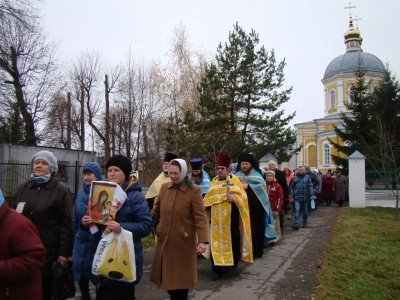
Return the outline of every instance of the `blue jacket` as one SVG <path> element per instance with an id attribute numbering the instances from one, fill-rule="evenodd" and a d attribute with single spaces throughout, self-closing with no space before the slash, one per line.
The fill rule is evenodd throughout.
<path id="1" fill-rule="evenodd" d="M 314 191 L 313 186 L 311 180 L 309 176 L 305 174 L 297 174 L 296 176 L 292 178 L 290 185 L 290 193 L 294 200 L 299 202 L 312 200 L 311 199 L 311 197 L 314 196 Z"/>
<path id="2" fill-rule="evenodd" d="M 75 205 L 73 216 L 73 224 L 74 244 L 73 257 L 72 255 L 73 263 L 73 271 L 75 280 L 85 279 L 89 279 L 91 274 L 92 264 L 94 255 L 97 247 L 94 236 L 92 235 L 87 227 L 82 226 L 81 219 L 82 221 L 83 216 L 87 214 L 87 209 L 88 201 L 90 190 L 90 186 L 84 186 L 84 188 L 78 192 L 76 200 Z"/>
<path id="3" fill-rule="evenodd" d="M 135 182 L 130 188 L 126 190 L 127 198 L 122 206 L 117 212 L 115 221 L 119 223 L 123 229 L 132 232 L 135 251 L 136 273 L 137 280 L 131 283 L 108 279 L 104 277 L 99 277 L 92 274 L 91 279 L 94 285 L 109 288 L 113 288 L 126 287 L 130 285 L 135 285 L 140 282 L 143 272 L 143 251 L 141 238 L 148 236 L 151 232 L 153 228 L 153 222 L 150 214 L 148 205 L 142 192 L 141 186 L 139 182 Z M 101 238 L 102 230 L 101 230 L 95 234 L 96 238 L 96 248 Z M 124 190 L 128 184 L 129 180 L 121 186 Z"/>

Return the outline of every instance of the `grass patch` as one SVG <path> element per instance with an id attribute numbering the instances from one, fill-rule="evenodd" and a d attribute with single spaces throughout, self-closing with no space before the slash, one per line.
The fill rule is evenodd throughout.
<path id="1" fill-rule="evenodd" d="M 346 208 L 340 209 L 333 231 L 332 239 L 327 247 L 321 271 L 318 277 L 319 285 L 316 289 L 313 299 L 400 299 L 400 221 L 394 220 L 395 212 L 392 208 L 370 207 L 362 209 Z"/>
<path id="2" fill-rule="evenodd" d="M 142 239 L 142 243 L 144 252 L 145 252 L 150 249 L 154 247 L 155 246 L 155 242 L 154 238 L 152 234 L 148 235 L 147 237 L 143 238 Z"/>

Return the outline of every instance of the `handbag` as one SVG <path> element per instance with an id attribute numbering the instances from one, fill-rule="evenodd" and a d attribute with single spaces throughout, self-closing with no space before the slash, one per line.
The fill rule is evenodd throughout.
<path id="1" fill-rule="evenodd" d="M 63 300 L 69 298 L 75 297 L 76 290 L 73 275 L 72 267 L 72 263 L 70 260 L 66 265 L 62 265 L 57 261 L 52 264 L 52 295 L 51 300 Z"/>
<path id="2" fill-rule="evenodd" d="M 132 282 L 136 280 L 136 271 L 135 254 L 133 242 L 132 233 L 122 228 L 120 233 L 111 232 L 101 239 L 98 245 L 94 258 L 92 266 L 92 274 L 105 277 L 109 279 L 127 282 Z"/>

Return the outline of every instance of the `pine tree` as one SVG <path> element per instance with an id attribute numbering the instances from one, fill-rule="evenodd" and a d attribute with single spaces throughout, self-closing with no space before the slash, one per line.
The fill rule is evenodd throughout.
<path id="1" fill-rule="evenodd" d="M 295 133 L 286 127 L 295 114 L 284 117 L 284 112 L 278 107 L 288 101 L 292 88 L 283 89 L 285 60 L 277 63 L 274 51 L 267 53 L 264 46 L 259 46 L 260 41 L 257 33 L 253 30 L 248 34 L 236 23 L 233 31 L 229 33 L 228 43 L 218 45 L 215 61 L 209 64 L 206 69 L 206 75 L 202 78 L 199 86 L 200 96 L 199 110 L 201 115 L 198 126 L 202 126 L 205 146 L 210 153 L 224 152 L 233 157 L 244 151 L 253 152 L 258 158 L 268 152 L 274 153 L 282 162 L 288 160 L 292 153 L 287 152 L 296 141 Z"/>
<path id="2" fill-rule="evenodd" d="M 337 166 L 343 167 L 343 172 L 348 175 L 348 161 L 347 157 L 357 150 L 361 153 L 367 156 L 366 165 L 367 168 L 381 163 L 382 157 L 367 155 L 372 151 L 376 153 L 382 152 L 380 137 L 377 133 L 377 126 L 380 126 L 391 132 L 398 132 L 400 129 L 400 123 L 398 115 L 400 112 L 400 89 L 395 77 L 391 75 L 391 71 L 387 71 L 383 79 L 372 89 L 371 85 L 372 81 L 365 80 L 365 72 L 360 63 L 356 73 L 356 81 L 352 88 L 352 103 L 346 103 L 347 108 L 352 112 L 345 113 L 341 113 L 341 118 L 342 126 L 334 128 L 338 136 L 345 144 L 336 143 L 334 140 L 329 140 L 341 155 L 332 155 L 332 158 Z"/>

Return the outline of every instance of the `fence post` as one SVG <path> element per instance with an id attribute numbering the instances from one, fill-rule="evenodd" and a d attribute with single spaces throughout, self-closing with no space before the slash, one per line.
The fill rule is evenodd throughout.
<path id="1" fill-rule="evenodd" d="M 365 182 L 365 157 L 358 151 L 356 151 L 348 157 L 349 163 L 349 207 L 364 208 L 366 205 Z"/>
<path id="2" fill-rule="evenodd" d="M 76 161 L 75 164 L 75 183 L 74 192 L 75 198 L 73 200 L 75 204 L 76 197 L 79 190 L 79 188 L 78 187 L 80 182 L 79 177 L 79 173 L 78 166 L 79 168 L 78 161 Z"/>

